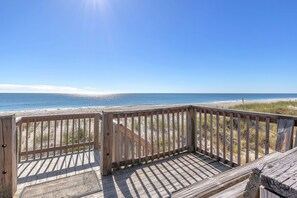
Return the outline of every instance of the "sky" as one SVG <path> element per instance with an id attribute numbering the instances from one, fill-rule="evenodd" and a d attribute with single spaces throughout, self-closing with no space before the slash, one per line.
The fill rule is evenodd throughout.
<path id="1" fill-rule="evenodd" d="M 297 93 L 297 0 L 140 0 L 25 0 L 0 0 L 0 92 L 53 92 L 70 93 L 74 92 L 87 93 L 226 93 Z"/>

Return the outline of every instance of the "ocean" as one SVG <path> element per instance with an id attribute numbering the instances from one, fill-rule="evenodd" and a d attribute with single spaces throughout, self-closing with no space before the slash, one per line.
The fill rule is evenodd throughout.
<path id="1" fill-rule="evenodd" d="M 143 105 L 177 104 L 199 103 L 228 101 L 249 100 L 281 99 L 290 98 L 297 98 L 297 94 L 247 94 L 237 94 L 233 93 L 227 94 L 219 94 L 215 93 L 211 94 L 198 93 L 166 94 L 155 93 L 127 94 L 117 94 L 95 95 L 66 94 L 43 94 L 21 93 L 0 93 L 0 112 L 15 111 L 25 110 L 42 109 L 72 108 L 82 107 L 105 106 L 120 106 Z"/>

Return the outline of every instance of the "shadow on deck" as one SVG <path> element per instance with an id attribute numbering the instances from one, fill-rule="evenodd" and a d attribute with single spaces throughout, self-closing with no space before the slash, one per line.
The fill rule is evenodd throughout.
<path id="1" fill-rule="evenodd" d="M 104 190 L 100 192 L 86 197 L 145 197 L 168 197 L 173 192 L 180 189 L 229 169 L 229 167 L 213 159 L 199 153 L 185 153 L 139 166 L 138 165 L 122 170 L 115 171 L 113 175 L 101 177 L 100 173 L 99 158 L 99 153 L 96 151 L 83 152 L 48 158 L 19 163 L 18 168 L 18 193 L 20 193 L 24 187 L 40 183 L 74 175 L 93 170 L 96 171 L 98 178 Z"/>

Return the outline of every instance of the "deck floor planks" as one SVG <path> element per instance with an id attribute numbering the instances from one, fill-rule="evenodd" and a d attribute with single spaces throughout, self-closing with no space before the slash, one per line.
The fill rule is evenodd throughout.
<path id="1" fill-rule="evenodd" d="M 132 166 L 126 169 L 120 170 L 116 170 L 113 175 L 106 176 L 102 178 L 100 172 L 99 160 L 100 158 L 97 151 L 92 151 L 90 152 L 76 152 L 71 154 L 42 159 L 29 162 L 20 163 L 19 168 L 18 191 L 20 191 L 23 187 L 34 184 L 66 177 L 93 170 L 96 171 L 100 184 L 103 188 L 103 191 L 85 197 L 87 198 L 96 197 L 168 197 L 174 191 L 178 190 L 203 179 L 207 178 L 229 169 L 229 167 L 207 156 L 197 153 L 184 153 L 174 156 L 138 166 Z"/>

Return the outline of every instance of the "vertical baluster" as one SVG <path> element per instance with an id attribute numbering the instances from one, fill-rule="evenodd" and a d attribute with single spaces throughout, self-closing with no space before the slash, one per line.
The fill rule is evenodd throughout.
<path id="1" fill-rule="evenodd" d="M 36 149 L 36 118 L 34 121 L 34 127 L 33 142 L 33 158 L 35 161 L 36 155 L 35 151 Z"/>
<path id="2" fill-rule="evenodd" d="M 125 143 L 124 141 L 125 147 L 124 145 L 125 154 L 124 152 L 125 158 L 125 167 L 127 167 L 128 153 L 128 144 L 127 129 L 127 114 L 125 114 L 124 122 L 125 126 L 124 132 L 125 136 Z"/>
<path id="3" fill-rule="evenodd" d="M 207 110 L 205 110 L 204 113 L 204 152 L 206 155 L 207 151 Z"/>
<path id="4" fill-rule="evenodd" d="M 84 130 L 83 128 L 84 132 L 84 135 L 83 142 L 84 140 L 83 145 L 83 151 L 87 150 L 86 149 L 85 145 L 86 143 L 86 119 L 84 115 L 83 121 L 84 119 L 83 123 L 84 121 Z M 67 140 L 68 143 L 68 138 Z M 68 134 L 68 132 L 66 133 Z M 66 136 L 68 137 L 68 135 Z"/>
<path id="5" fill-rule="evenodd" d="M 66 124 L 66 155 L 68 152 L 68 147 L 69 133 L 69 119 L 67 119 Z"/>
<path id="6" fill-rule="evenodd" d="M 122 155 L 121 151 L 122 152 L 120 135 L 120 117 L 119 114 L 117 118 L 116 137 L 117 138 L 116 151 L 117 151 L 116 154 L 117 157 L 116 157 L 118 169 L 120 168 L 120 160 Z"/>
<path id="7" fill-rule="evenodd" d="M 216 135 L 216 154 L 217 156 L 216 157 L 218 161 L 220 156 L 220 151 L 218 150 L 220 150 L 219 146 L 220 142 L 219 135 L 220 131 L 219 126 L 219 112 L 217 112 L 216 115 L 216 130 L 217 128 Z"/>
<path id="8" fill-rule="evenodd" d="M 163 157 L 165 157 L 165 125 L 164 127 L 165 123 L 164 118 L 164 113 L 162 110 L 162 141 L 163 145 L 162 143 L 163 149 Z"/>
<path id="9" fill-rule="evenodd" d="M 269 154 L 269 149 L 270 145 L 268 144 L 270 144 L 269 140 L 270 126 L 270 119 L 268 118 L 266 118 L 266 132 L 265 147 L 265 155 Z"/>
<path id="10" fill-rule="evenodd" d="M 139 135 L 138 133 L 138 150 L 139 164 L 141 164 L 141 118 L 139 113 L 138 116 L 138 129 L 139 127 L 138 131 Z"/>
<path id="11" fill-rule="evenodd" d="M 89 145 L 88 151 L 89 149 L 89 160 L 90 162 L 90 157 L 91 143 L 90 145 L 91 139 L 91 117 L 89 117 L 88 122 L 89 120 L 89 124 L 87 125 L 89 125 L 88 138 L 88 145 L 89 143 L 88 147 Z"/>
<path id="12" fill-rule="evenodd" d="M 56 136 L 57 132 L 56 129 L 57 125 L 57 121 L 55 118 L 54 123 L 54 147 L 55 149 L 53 153 L 55 157 L 56 154 Z"/>
<path id="13" fill-rule="evenodd" d="M 157 119 L 156 120 L 157 124 L 156 122 L 157 126 L 157 150 L 158 160 L 160 157 L 160 139 L 159 134 L 160 136 L 159 131 L 159 116 L 157 111 L 156 115 Z"/>
<path id="14" fill-rule="evenodd" d="M 255 159 L 258 159 L 258 150 L 259 144 L 258 146 L 259 132 L 259 117 L 256 117 L 256 127 L 255 142 Z"/>
<path id="15" fill-rule="evenodd" d="M 172 113 L 172 129 L 173 135 L 172 139 L 173 143 L 173 155 L 175 155 L 175 120 L 174 122 L 175 118 L 174 111 Z"/>
<path id="16" fill-rule="evenodd" d="M 171 143 L 170 140 L 171 142 L 170 138 L 171 140 L 170 135 L 171 137 L 170 132 L 170 120 L 169 109 L 167 112 L 167 123 L 168 137 L 168 155 L 170 156 L 171 147 Z"/>
<path id="17" fill-rule="evenodd" d="M 22 147 L 22 141 L 23 129 L 22 124 L 23 126 L 22 120 L 21 123 L 19 125 L 19 142 L 20 140 L 19 145 L 19 163 L 21 161 L 21 157 Z"/>
<path id="18" fill-rule="evenodd" d="M 238 122 L 237 126 L 238 124 L 237 128 L 238 126 L 238 144 L 237 142 L 238 146 L 238 154 L 237 158 L 238 156 L 237 162 L 240 167 L 241 163 L 241 117 L 239 113 L 238 115 L 238 119 L 237 124 Z"/>
<path id="19" fill-rule="evenodd" d="M 233 166 L 233 115 L 234 114 L 230 113 L 230 147 L 229 145 L 230 149 L 230 166 Z"/>
<path id="20" fill-rule="evenodd" d="M 201 153 L 203 149 L 202 148 L 202 111 L 200 108 L 199 113 L 199 147 Z"/>
<path id="21" fill-rule="evenodd" d="M 28 162 L 28 145 L 29 131 L 28 133 L 29 129 L 29 123 L 27 120 L 26 131 L 26 159 Z"/>
<path id="22" fill-rule="evenodd" d="M 180 150 L 184 150 L 185 144 L 185 139 L 184 141 L 185 133 L 185 126 L 184 121 L 185 123 L 184 115 L 185 113 L 183 108 L 182 111 L 182 136 L 181 141 L 182 139 L 181 144 L 182 149 Z"/>
<path id="23" fill-rule="evenodd" d="M 197 123 L 197 109 L 195 108 L 193 108 L 194 118 L 194 152 L 198 151 L 197 150 L 198 145 L 197 138 L 198 133 L 197 128 L 198 124 Z"/>
<path id="24" fill-rule="evenodd" d="M 132 114 L 131 119 L 132 119 L 131 123 L 131 127 L 132 139 L 132 146 L 131 150 L 132 154 L 132 165 L 134 165 L 134 148 L 135 144 L 134 139 L 134 114 Z"/>
<path id="25" fill-rule="evenodd" d="M 226 163 L 226 115 L 224 111 L 223 114 L 223 162 Z"/>
<path id="26" fill-rule="evenodd" d="M 154 150 L 154 144 L 153 129 L 153 114 L 151 111 L 151 119 L 150 117 L 151 121 L 151 157 L 152 155 L 151 160 L 153 160 Z"/>
<path id="27" fill-rule="evenodd" d="M 177 141 L 178 146 L 177 144 L 178 148 L 178 155 L 180 151 L 180 120 L 179 111 L 177 111 L 177 128 L 178 132 Z"/>
<path id="28" fill-rule="evenodd" d="M 40 147 L 40 158 L 42 158 L 43 152 L 43 119 L 41 119 L 41 134 Z"/>
<path id="29" fill-rule="evenodd" d="M 250 123 L 250 118 L 248 115 L 246 118 L 246 163 L 250 162 L 249 161 L 249 148 L 250 150 L 249 143 L 250 143 L 249 139 Z"/>
<path id="30" fill-rule="evenodd" d="M 144 116 L 145 122 L 145 126 L 144 131 L 145 129 L 144 133 L 145 131 L 145 161 L 147 164 L 148 158 L 148 145 L 147 130 L 147 116 L 146 112 Z"/>
<path id="31" fill-rule="evenodd" d="M 210 115 L 210 156 L 213 157 L 213 113 L 211 110 Z M 195 121 L 196 123 L 196 120 Z"/>
<path id="32" fill-rule="evenodd" d="M 74 138 L 75 126 L 75 122 L 73 117 L 72 122 L 72 153 L 74 153 L 74 148 L 75 150 L 74 145 Z"/>
<path id="33" fill-rule="evenodd" d="M 80 121 L 81 121 L 79 117 L 78 122 L 78 145 L 80 145 L 80 135 L 81 129 L 81 125 Z M 80 150 L 80 146 L 78 146 L 78 153 Z"/>
<path id="34" fill-rule="evenodd" d="M 187 147 L 187 149 L 190 149 L 189 146 L 188 142 L 189 143 L 188 137 L 189 139 L 189 134 L 188 136 L 189 132 L 188 129 L 189 131 L 189 116 L 188 107 L 186 110 L 186 136 L 185 134 L 186 138 L 186 142 L 185 140 Z"/>
<path id="35" fill-rule="evenodd" d="M 50 141 L 50 122 L 48 119 L 48 131 L 47 144 L 47 157 L 49 157 L 49 153 Z"/>
<path id="36" fill-rule="evenodd" d="M 63 119 L 61 119 L 60 133 L 60 155 L 62 155 L 62 137 L 63 133 L 62 135 L 63 131 Z M 79 137 L 79 136 L 78 135 L 78 137 Z"/>

